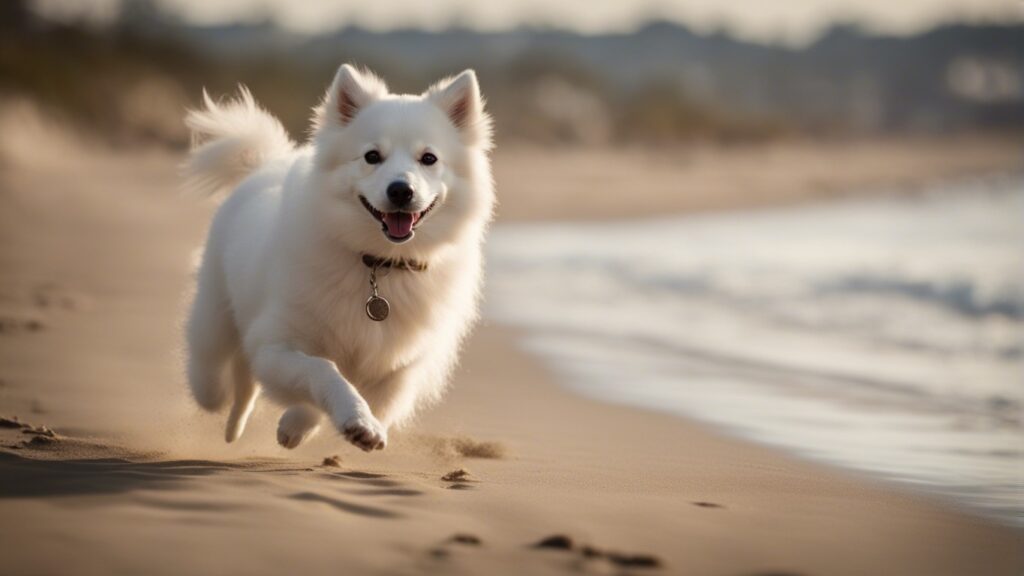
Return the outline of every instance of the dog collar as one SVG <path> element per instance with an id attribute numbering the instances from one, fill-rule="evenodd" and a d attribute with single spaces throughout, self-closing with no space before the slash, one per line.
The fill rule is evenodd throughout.
<path id="1" fill-rule="evenodd" d="M 395 259 L 379 257 L 368 254 L 362 254 L 361 258 L 365 266 L 372 269 L 387 268 L 421 272 L 427 270 L 428 266 L 426 263 L 410 259 L 402 259 L 404 258 Z"/>
<path id="2" fill-rule="evenodd" d="M 377 279 L 378 270 L 382 268 L 415 271 L 424 271 L 428 268 L 426 263 L 408 259 L 391 259 L 378 257 L 367 254 L 362 254 L 362 261 L 370 270 L 369 281 L 371 293 L 365 304 L 365 310 L 368 317 L 372 320 L 378 322 L 386 320 L 390 313 L 390 304 L 388 300 L 379 294 Z"/>

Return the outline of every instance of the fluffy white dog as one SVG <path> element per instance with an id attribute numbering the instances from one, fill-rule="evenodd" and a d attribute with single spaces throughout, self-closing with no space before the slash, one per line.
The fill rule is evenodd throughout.
<path id="1" fill-rule="evenodd" d="M 187 326 L 188 378 L 193 395 L 202 408 L 216 412 L 231 405 L 226 431 L 228 443 L 240 437 L 261 387 L 269 397 L 287 407 L 278 424 L 278 443 L 292 449 L 316 432 L 324 413 L 349 442 L 366 451 L 385 448 L 389 427 L 407 420 L 419 407 L 441 397 L 462 341 L 475 320 L 482 276 L 482 242 L 495 205 L 489 162 L 491 123 L 472 70 L 440 82 L 421 95 L 395 95 L 374 75 L 343 64 L 314 116 L 314 129 L 308 145 L 295 147 L 278 121 L 256 105 L 244 87 L 238 100 L 219 105 L 206 97 L 205 108 L 189 112 L 186 121 L 197 143 L 186 165 L 189 187 L 205 194 L 233 190 L 217 212 L 208 235 L 197 280 L 197 290 Z"/>

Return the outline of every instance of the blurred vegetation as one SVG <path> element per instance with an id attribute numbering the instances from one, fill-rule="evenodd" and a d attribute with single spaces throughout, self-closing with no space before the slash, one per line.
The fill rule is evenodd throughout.
<path id="1" fill-rule="evenodd" d="M 873 37 L 852 26 L 836 26 L 811 46 L 799 49 L 745 43 L 720 33 L 702 37 L 677 24 L 655 23 L 633 33 L 587 36 L 555 30 L 527 29 L 488 34 L 455 28 L 439 33 L 410 30 L 373 32 L 351 27 L 316 36 L 302 36 L 283 30 L 270 21 L 211 27 L 189 26 L 163 11 L 151 0 L 126 0 L 116 20 L 102 26 L 50 22 L 36 15 L 25 0 L 0 1 L 0 99 L 26 97 L 53 113 L 123 144 L 146 141 L 184 147 L 188 138 L 181 120 L 186 107 L 197 104 L 204 87 L 216 96 L 234 93 L 238 84 L 247 84 L 261 104 L 277 115 L 296 139 L 303 139 L 309 126 L 309 115 L 341 62 L 363 64 L 381 74 L 395 91 L 420 92 L 437 79 L 466 67 L 476 68 L 495 119 L 498 139 L 550 144 L 669 143 L 693 141 L 752 142 L 799 134 L 840 134 L 996 130 L 1022 132 L 1024 121 L 1024 27 L 952 25 L 909 38 Z"/>
<path id="2" fill-rule="evenodd" d="M 141 138 L 179 141 L 184 130 L 163 125 L 158 108 L 179 104 L 186 82 L 197 81 L 215 70 L 185 46 L 152 38 L 141 37 L 129 30 L 116 26 L 101 32 L 82 27 L 60 25 L 37 19 L 21 1 L 0 3 L 0 94 L 7 96 L 28 96 L 48 108 L 93 129 L 101 131 L 116 141 Z"/>
<path id="3" fill-rule="evenodd" d="M 738 112 L 725 113 L 720 109 L 701 104 L 690 99 L 676 87 L 668 84 L 651 83 L 633 94 L 618 109 L 618 125 L 624 137 L 629 140 L 650 141 L 657 143 L 668 143 L 682 138 L 720 141 L 726 143 L 767 140 L 792 132 L 794 128 L 781 120 L 742 114 Z"/>
<path id="4" fill-rule="evenodd" d="M 181 147 L 187 144 L 187 134 L 181 120 L 184 109 L 198 103 L 203 87 L 214 95 L 232 94 L 240 83 L 250 87 L 260 103 L 278 116 L 295 138 L 302 139 L 308 131 L 310 108 L 318 102 L 340 62 L 362 63 L 381 74 L 395 90 L 420 92 L 431 82 L 464 66 L 477 68 L 501 139 L 550 143 L 604 144 L 614 139 L 641 142 L 683 141 L 693 139 L 757 140 L 785 133 L 782 122 L 725 113 L 697 103 L 676 87 L 653 85 L 622 95 L 571 58 L 543 50 L 526 50 L 498 66 L 466 54 L 454 65 L 449 62 L 415 69 L 395 59 L 381 58 L 355 41 L 339 38 L 328 52 L 313 58 L 286 48 L 264 48 L 251 52 L 227 53 L 208 50 L 176 33 L 180 24 L 149 2 L 130 2 L 117 20 L 98 29 L 84 24 L 63 24 L 41 19 L 29 9 L 25 0 L 7 0 L 0 4 L 0 98 L 29 97 L 54 113 L 118 143 L 155 142 Z M 266 35 L 274 34 L 275 26 L 266 23 Z"/>

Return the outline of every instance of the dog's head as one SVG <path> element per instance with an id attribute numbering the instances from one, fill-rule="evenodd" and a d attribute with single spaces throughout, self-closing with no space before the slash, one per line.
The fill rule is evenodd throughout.
<path id="1" fill-rule="evenodd" d="M 355 250 L 390 256 L 429 257 L 434 251 L 482 231 L 489 220 L 494 205 L 487 154 L 491 146 L 491 126 L 475 75 L 471 69 L 442 81 L 420 95 L 393 95 L 378 77 L 345 64 L 340 67 L 317 114 L 314 137 L 316 180 L 320 189 L 322 213 L 333 234 Z"/>

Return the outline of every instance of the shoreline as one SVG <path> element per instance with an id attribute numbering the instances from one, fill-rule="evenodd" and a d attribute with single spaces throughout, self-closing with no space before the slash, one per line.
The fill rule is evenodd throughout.
<path id="1" fill-rule="evenodd" d="M 741 432 L 730 430 L 727 425 L 669 409 L 659 409 L 622 400 L 616 400 L 578 391 L 558 377 L 553 379 L 555 385 L 578 397 L 617 408 L 653 415 L 666 416 L 696 427 L 706 434 L 725 441 L 746 444 L 777 454 L 780 458 L 813 468 L 821 468 L 856 483 L 863 483 L 882 491 L 891 491 L 952 512 L 1019 533 L 1024 541 L 1024 517 L 1016 516 L 1006 511 L 989 509 L 965 502 L 924 482 L 887 476 L 881 472 L 856 467 L 801 452 L 797 449 L 783 444 L 759 440 Z M 557 368 L 537 355 L 524 350 L 524 354 L 542 367 L 545 372 L 558 373 Z M 514 341 L 525 337 L 518 333 L 524 330 L 514 326 L 502 326 L 501 330 L 511 333 Z"/>
<path id="2" fill-rule="evenodd" d="M 1017 574 L 1024 568 L 1018 532 L 959 512 L 936 501 L 759 445 L 722 436 L 701 423 L 592 400 L 566 389 L 540 361 L 523 352 L 512 329 L 485 321 L 470 338 L 448 397 L 378 454 L 362 454 L 328 431 L 293 453 L 276 447 L 273 429 L 279 409 L 263 400 L 239 444 L 222 444 L 223 417 L 203 414 L 189 402 L 177 355 L 182 294 L 187 292 L 189 255 L 203 236 L 212 205 L 175 195 L 176 156 L 122 154 L 5 172 L 0 214 L 0 292 L 4 326 L 0 356 L 0 414 L 55 429 L 60 439 L 39 442 L 17 429 L 0 429 L 0 529 L 5 573 L 146 574 L 303 572 L 505 574 L 619 573 L 632 561 L 655 559 L 664 574 L 971 574 Z M 554 534 L 570 536 L 573 550 L 537 549 L 531 545 Z M 470 473 L 463 481 L 441 478 L 462 467 Z M 506 195 L 529 184 L 510 180 Z M 340 467 L 320 464 L 338 453 Z M 139 458 L 137 452 L 160 452 L 157 458 Z"/>
<path id="3" fill-rule="evenodd" d="M 492 237 L 489 315 L 525 332 L 524 343 L 569 389 L 603 401 L 695 419 L 737 438 L 750 440 L 816 462 L 886 480 L 1012 527 L 1024 528 L 1019 487 L 1011 483 L 1023 462 L 1017 451 L 1021 397 L 1015 387 L 1017 335 L 1021 330 L 1015 275 L 1020 227 L 1013 215 L 1021 209 L 1021 172 L 1014 176 L 966 177 L 917 192 L 827 198 L 793 207 L 759 208 L 608 223 L 516 223 L 497 229 Z M 840 310 L 845 304 L 860 305 L 861 315 L 895 319 L 880 326 L 850 325 Z M 813 267 L 818 237 L 832 248 L 827 267 Z M 1003 353 L 961 350 L 951 343 L 982 342 Z M 941 337 L 901 330 L 926 321 Z M 933 352 L 949 341 L 949 355 L 938 368 Z M 659 246 L 685 246 L 685 254 L 659 253 Z M 549 295 L 525 307 L 534 293 Z M 773 340 L 788 342 L 788 349 L 771 344 Z M 890 363 L 868 366 L 876 358 Z M 618 385 L 631 378 L 633 387 Z"/>

